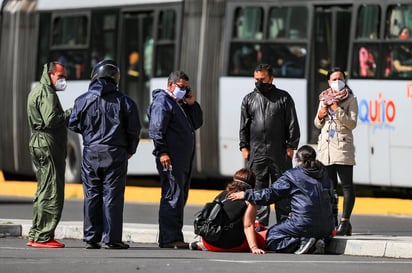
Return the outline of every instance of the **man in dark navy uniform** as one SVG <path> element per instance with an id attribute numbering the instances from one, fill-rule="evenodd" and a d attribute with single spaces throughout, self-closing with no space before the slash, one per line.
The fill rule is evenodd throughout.
<path id="1" fill-rule="evenodd" d="M 184 242 L 182 233 L 184 208 L 188 197 L 188 192 L 190 188 L 192 165 L 195 149 L 195 130 L 201 127 L 203 120 L 203 115 L 201 107 L 196 101 L 189 86 L 189 77 L 182 71 L 174 71 L 169 76 L 166 90 L 161 89 L 157 89 L 152 92 L 153 102 L 148 108 L 147 112 L 149 120 L 149 135 L 152 139 L 154 144 L 154 149 L 153 153 L 156 158 L 156 163 L 159 174 L 162 187 L 159 211 L 159 246 L 162 248 L 188 248 L 188 244 Z"/>
<path id="2" fill-rule="evenodd" d="M 88 91 L 77 98 L 69 122 L 69 129 L 82 134 L 84 147 L 82 165 L 82 180 L 84 187 L 84 240 L 88 249 L 95 249 L 100 248 L 100 241 L 106 244 L 106 248 L 115 249 L 125 249 L 130 246 L 122 242 L 122 233 L 124 198 L 128 160 L 136 151 L 141 127 L 136 103 L 132 99 L 118 91 L 118 84 L 120 77 L 120 70 L 113 61 L 105 60 L 95 65 L 92 71 L 91 80 Z"/>

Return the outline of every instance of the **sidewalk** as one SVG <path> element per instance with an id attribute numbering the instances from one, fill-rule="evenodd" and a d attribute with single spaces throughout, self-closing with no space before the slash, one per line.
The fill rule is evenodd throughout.
<path id="1" fill-rule="evenodd" d="M 346 237 L 335 237 L 325 251 L 329 254 L 340 254 L 360 256 L 384 257 L 391 258 L 412 258 L 412 237 L 400 236 L 393 237 L 383 236 L 378 236 L 358 235 L 354 234 L 353 236 Z M 123 232 L 123 241 L 143 243 L 156 244 L 157 241 L 158 225 L 144 224 L 124 223 Z M 0 219 L 0 236 L 21 236 L 26 237 L 30 228 L 31 220 Z M 83 227 L 83 223 L 79 221 L 71 222 L 60 222 L 56 230 L 56 239 L 82 239 Z M 185 241 L 189 242 L 194 240 L 195 236 L 193 232 L 193 226 L 185 225 L 183 231 Z"/>
<path id="2" fill-rule="evenodd" d="M 326 250 L 329 254 L 339 254 L 380 257 L 401 258 L 412 258 L 412 236 L 395 236 L 361 235 L 353 234 L 353 236 L 345 237 L 335 237 Z M 357 198 L 353 213 L 358 214 L 399 215 L 412 216 L 412 200 L 381 198 Z M 138 223 L 124 223 L 123 234 L 123 240 L 132 242 L 156 244 L 158 233 L 158 225 Z M 0 170 L 0 195 L 13 196 L 33 197 L 37 184 L 34 182 L 5 181 Z M 160 195 L 160 188 L 142 187 L 126 187 L 125 202 L 143 202 L 148 203 L 158 202 Z M 32 220 L 0 219 L 0 237 L 5 236 L 27 236 Z M 81 221 L 72 222 L 64 221 L 59 223 L 56 232 L 56 238 L 59 239 L 69 238 L 82 240 L 83 224 Z M 217 195 L 218 191 L 208 190 L 190 190 L 188 204 L 202 205 L 211 200 Z M 83 199 L 83 192 L 81 184 L 66 184 L 65 192 L 66 198 L 76 198 Z M 183 229 L 185 241 L 191 242 L 194 239 L 193 226 L 187 224 Z M 342 199 L 340 197 L 339 210 L 342 210 Z"/>

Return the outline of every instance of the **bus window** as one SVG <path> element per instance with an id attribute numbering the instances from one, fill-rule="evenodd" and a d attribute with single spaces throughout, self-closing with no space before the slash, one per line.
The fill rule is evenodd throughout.
<path id="1" fill-rule="evenodd" d="M 396 44 L 388 48 L 387 52 L 388 60 L 390 57 L 390 62 L 392 65 L 390 72 L 387 77 L 396 78 L 412 78 L 412 48 L 411 44 L 401 43 L 403 44 Z"/>
<path id="2" fill-rule="evenodd" d="M 50 54 L 52 59 L 56 60 L 64 64 L 67 72 L 68 79 L 73 80 L 85 79 L 89 77 L 89 72 L 88 67 L 89 61 L 87 49 L 88 45 L 88 27 L 89 21 L 87 15 L 78 15 L 74 16 L 55 16 L 52 20 L 51 50 Z"/>
<path id="3" fill-rule="evenodd" d="M 87 46 L 87 38 L 88 18 L 85 16 L 67 16 L 63 17 L 55 17 L 53 21 L 53 25 L 52 29 L 53 33 L 52 38 L 52 47 L 56 47 L 63 46 L 61 47 L 70 46 Z"/>
<path id="4" fill-rule="evenodd" d="M 259 7 L 238 7 L 233 10 L 234 14 L 231 30 L 232 30 L 232 40 L 230 44 L 229 51 L 228 75 L 239 76 L 251 76 L 255 67 L 258 63 L 269 63 L 273 68 L 273 72 L 275 76 L 301 78 L 305 76 L 305 66 L 307 51 L 307 42 L 303 40 L 307 38 L 307 24 L 308 12 L 306 7 L 296 6 L 290 7 L 271 7 L 267 18 L 264 17 L 263 9 Z M 267 21 L 267 31 L 263 31 L 262 27 Z"/>
<path id="5" fill-rule="evenodd" d="M 389 73 L 384 75 L 391 78 L 412 78 L 412 32 L 412 3 L 407 5 L 395 5 L 389 6 L 386 21 L 387 23 L 385 33 L 386 37 L 393 40 L 393 43 L 389 44 L 386 49 L 387 59 L 387 63 L 391 63 L 391 68 Z"/>
<path id="6" fill-rule="evenodd" d="M 175 11 L 173 10 L 164 10 L 166 11 L 161 11 L 159 15 L 158 38 L 160 40 L 174 40 L 175 38 L 175 30 L 176 18 Z"/>
<path id="7" fill-rule="evenodd" d="M 381 10 L 378 5 L 361 5 L 358 11 L 358 19 L 356 29 L 356 38 L 360 39 L 378 39 L 379 37 Z"/>
<path id="8" fill-rule="evenodd" d="M 230 52 L 232 55 L 230 59 L 231 61 L 231 66 L 230 70 L 232 75 L 244 76 L 248 76 L 252 75 L 255 68 L 257 64 L 261 62 L 261 57 L 260 46 L 259 44 L 241 43 L 234 43 Z"/>
<path id="9" fill-rule="evenodd" d="M 281 77 L 297 77 L 299 78 L 304 76 L 304 70 L 307 50 L 305 45 L 291 44 L 266 44 L 262 46 L 262 62 L 272 64 L 274 76 Z"/>
<path id="10" fill-rule="evenodd" d="M 92 23 L 91 40 L 91 56 L 90 67 L 92 67 L 98 62 L 104 59 L 115 59 L 116 46 L 117 38 L 116 28 L 117 22 L 117 15 L 105 12 L 98 12 L 93 15 Z"/>
<path id="11" fill-rule="evenodd" d="M 159 20 L 157 36 L 156 50 L 155 54 L 156 58 L 155 65 L 155 76 L 161 77 L 162 76 L 168 76 L 171 71 L 172 71 L 175 64 L 175 44 L 176 14 L 174 10 L 170 9 L 159 12 Z M 150 40 L 148 45 L 150 47 Z"/>
<path id="12" fill-rule="evenodd" d="M 50 43 L 51 18 L 51 14 L 49 13 L 44 13 L 39 16 L 39 29 L 38 42 L 37 49 L 38 47 L 37 57 L 36 76 L 35 80 L 40 80 L 43 70 L 43 65 L 48 62 L 50 61 L 49 55 Z"/>
<path id="13" fill-rule="evenodd" d="M 270 9 L 268 28 L 268 38 L 270 39 L 287 38 L 292 40 L 297 39 L 303 39 L 307 38 L 307 30 L 308 12 L 306 7 L 298 7 L 275 7 Z"/>
<path id="14" fill-rule="evenodd" d="M 233 25 L 234 26 L 233 33 L 233 38 L 242 39 L 262 39 L 263 27 L 263 9 L 258 7 L 245 7 L 243 8 L 237 8 L 235 12 L 235 21 Z"/>
<path id="15" fill-rule="evenodd" d="M 359 45 L 354 47 L 353 61 L 352 64 L 353 69 L 352 70 L 352 77 L 372 78 L 376 77 L 376 63 L 378 63 L 378 51 L 376 46 L 370 45 Z"/>
<path id="16" fill-rule="evenodd" d="M 408 27 L 411 31 L 412 27 L 412 3 L 407 5 L 394 5 L 389 7 L 388 9 L 386 21 L 387 22 L 386 29 L 386 38 L 393 39 L 398 39 L 400 32 L 403 27 Z"/>

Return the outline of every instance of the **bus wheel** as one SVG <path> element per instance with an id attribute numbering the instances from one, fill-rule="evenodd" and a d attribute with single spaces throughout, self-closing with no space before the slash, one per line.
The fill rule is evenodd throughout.
<path id="1" fill-rule="evenodd" d="M 67 153 L 66 162 L 65 179 L 65 183 L 81 183 L 81 154 L 80 143 L 78 135 L 70 131 L 68 132 Z"/>

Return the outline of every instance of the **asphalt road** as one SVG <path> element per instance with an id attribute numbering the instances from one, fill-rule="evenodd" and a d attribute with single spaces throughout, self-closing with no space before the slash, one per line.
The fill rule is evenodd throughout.
<path id="1" fill-rule="evenodd" d="M 36 249 L 23 246 L 26 240 L 17 238 L 0 238 L 0 256 L 1 272 L 8 273 L 44 273 L 49 272 L 70 273 L 74 272 L 89 273 L 123 272 L 128 273 L 136 272 L 145 273 L 177 273 L 210 272 L 227 273 L 277 272 L 300 273 L 305 272 L 328 273 L 332 272 L 339 273 L 353 272 L 366 273 L 386 273 L 390 272 L 403 273 L 411 273 L 412 259 L 396 259 L 365 257 L 342 255 L 301 255 L 269 253 L 265 255 L 254 255 L 250 253 L 220 253 L 200 251 L 159 249 L 156 245 L 132 243 L 129 250 L 85 250 L 82 242 L 78 240 L 65 240 L 66 248 L 60 249 Z"/>

